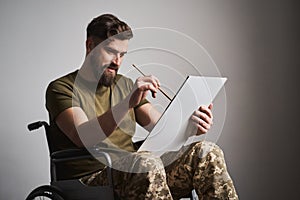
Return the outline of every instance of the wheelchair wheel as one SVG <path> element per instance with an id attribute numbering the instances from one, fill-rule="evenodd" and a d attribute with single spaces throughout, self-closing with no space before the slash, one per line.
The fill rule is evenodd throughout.
<path id="1" fill-rule="evenodd" d="M 64 200 L 64 199 L 60 191 L 51 186 L 45 185 L 46 186 L 41 186 L 35 189 L 30 193 L 26 199 L 27 200 Z"/>

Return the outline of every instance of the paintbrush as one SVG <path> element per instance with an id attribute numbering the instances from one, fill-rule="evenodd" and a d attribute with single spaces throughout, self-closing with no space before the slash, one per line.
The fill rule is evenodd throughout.
<path id="1" fill-rule="evenodd" d="M 168 100 L 172 101 L 172 100 L 162 89 L 158 88 L 159 91 L 167 98 L 168 98 Z M 144 76 L 146 76 L 138 67 L 133 64 L 131 65 L 136 69 Z"/>

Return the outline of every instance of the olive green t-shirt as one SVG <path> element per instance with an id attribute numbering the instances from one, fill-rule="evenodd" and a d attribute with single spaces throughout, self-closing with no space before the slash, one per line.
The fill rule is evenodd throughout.
<path id="1" fill-rule="evenodd" d="M 124 99 L 130 93 L 133 86 L 132 80 L 124 76 L 118 74 L 113 84 L 108 87 L 90 82 L 82 78 L 78 74 L 78 70 L 77 70 L 50 83 L 46 92 L 46 107 L 49 113 L 50 123 L 50 137 L 52 153 L 59 150 L 78 148 L 58 127 L 55 121 L 56 117 L 64 110 L 71 107 L 81 107 L 86 114 L 89 120 L 101 115 Z M 131 152 L 135 151 L 131 139 L 135 132 L 136 121 L 135 119 L 134 108 L 129 111 L 115 130 L 109 137 L 102 141 L 97 141 L 101 144 L 111 145 L 123 150 Z M 94 172 L 103 168 L 103 165 L 95 159 L 84 159 L 86 160 L 74 161 L 57 165 L 57 175 L 58 179 L 63 179 L 78 178 Z M 147 102 L 147 100 L 143 100 L 137 107 Z M 81 138 L 84 137 L 84 133 L 79 133 Z"/>

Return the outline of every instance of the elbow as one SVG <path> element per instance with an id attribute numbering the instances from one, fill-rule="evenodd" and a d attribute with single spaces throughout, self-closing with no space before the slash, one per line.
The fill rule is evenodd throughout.
<path id="1" fill-rule="evenodd" d="M 72 140 L 77 147 L 85 147 L 87 148 L 92 147 L 102 141 L 107 137 L 97 123 L 96 125 L 90 121 L 89 121 L 79 125 L 77 128 L 74 127 L 72 136 L 73 135 L 74 136 L 73 140 Z"/>
<path id="2" fill-rule="evenodd" d="M 84 144 L 81 139 L 79 135 L 77 130 L 76 129 L 75 127 L 74 129 L 70 131 L 69 138 L 76 146 L 76 147 L 80 148 L 84 147 Z"/>

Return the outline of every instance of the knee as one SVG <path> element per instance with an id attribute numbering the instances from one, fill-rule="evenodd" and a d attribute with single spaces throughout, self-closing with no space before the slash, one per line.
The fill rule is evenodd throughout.
<path id="1" fill-rule="evenodd" d="M 134 153 L 133 163 L 132 166 L 135 171 L 142 172 L 147 172 L 155 170 L 159 170 L 164 169 L 164 167 L 162 161 L 159 157 L 155 156 L 152 154 L 148 152 L 138 152 Z"/>
<path id="2" fill-rule="evenodd" d="M 224 156 L 222 149 L 216 144 L 208 141 L 202 141 L 195 144 L 194 147 L 198 153 L 199 158 L 203 158 L 209 155 L 223 158 Z"/>

